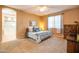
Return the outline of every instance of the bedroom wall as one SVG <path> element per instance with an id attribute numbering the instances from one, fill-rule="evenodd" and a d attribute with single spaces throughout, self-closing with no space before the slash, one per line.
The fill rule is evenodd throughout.
<path id="1" fill-rule="evenodd" d="M 36 24 L 39 25 L 40 17 L 32 14 L 30 14 L 20 10 L 17 10 L 17 37 L 20 38 L 24 38 L 25 37 L 25 33 L 26 29 L 28 26 L 30 19 L 31 21 L 34 20 L 38 23 Z"/>
<path id="2" fill-rule="evenodd" d="M 42 23 L 44 27 L 44 30 L 47 30 L 48 25 L 48 21 L 46 20 L 48 20 L 48 16 L 41 16 L 40 19 L 41 17 L 40 23 Z"/>
<path id="3" fill-rule="evenodd" d="M 65 11 L 63 16 L 64 18 L 63 17 L 64 21 L 64 24 L 74 24 L 74 21 L 79 21 L 79 8 L 74 8 L 76 9 L 70 9 L 72 10 Z"/>
<path id="4" fill-rule="evenodd" d="M 2 6 L 0 6 L 0 43 L 2 39 Z"/>

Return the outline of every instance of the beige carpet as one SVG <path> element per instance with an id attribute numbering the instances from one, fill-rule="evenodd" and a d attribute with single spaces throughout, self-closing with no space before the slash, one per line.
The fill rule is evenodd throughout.
<path id="1" fill-rule="evenodd" d="M 44 41 L 38 44 L 39 43 L 36 43 L 30 39 L 26 38 L 28 39 L 18 39 L 14 41 L 3 43 L 0 45 L 0 52 L 3 52 L 8 53 L 6 52 L 13 53 L 66 53 L 67 51 L 67 41 L 66 40 L 55 37 L 50 37 L 52 38 L 47 39 Z"/>

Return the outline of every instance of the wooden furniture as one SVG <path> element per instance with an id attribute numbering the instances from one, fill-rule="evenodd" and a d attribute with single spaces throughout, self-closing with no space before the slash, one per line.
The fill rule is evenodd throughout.
<path id="1" fill-rule="evenodd" d="M 25 33 L 25 38 L 28 38 L 28 34 L 29 30 L 27 27 Z"/>
<path id="2" fill-rule="evenodd" d="M 79 52 L 79 42 L 77 42 L 77 38 L 78 30 L 79 30 L 77 25 L 76 24 L 74 25 L 64 25 L 64 37 L 67 41 L 67 51 L 68 53 Z"/>
<path id="3" fill-rule="evenodd" d="M 77 26 L 75 25 L 64 25 L 64 37 L 65 39 L 69 39 L 70 37 L 70 40 L 73 36 L 73 38 L 72 40 L 76 40 L 77 30 Z"/>

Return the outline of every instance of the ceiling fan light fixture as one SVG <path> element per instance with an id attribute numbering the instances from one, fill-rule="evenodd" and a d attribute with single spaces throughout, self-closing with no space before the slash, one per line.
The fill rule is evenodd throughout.
<path id="1" fill-rule="evenodd" d="M 34 8 L 38 11 L 43 12 L 47 10 L 49 8 L 46 6 L 35 6 Z"/>
<path id="2" fill-rule="evenodd" d="M 44 6 L 40 8 L 40 10 L 39 8 L 40 12 L 43 12 L 48 9 L 46 8 L 48 7 Z"/>

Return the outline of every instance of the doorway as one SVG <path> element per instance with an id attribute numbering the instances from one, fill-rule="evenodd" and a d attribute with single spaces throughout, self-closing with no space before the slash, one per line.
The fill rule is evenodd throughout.
<path id="1" fill-rule="evenodd" d="M 8 8 L 3 8 L 2 11 L 2 42 L 6 42 L 16 40 L 16 11 Z"/>

